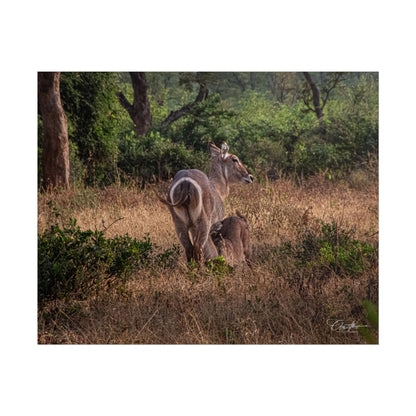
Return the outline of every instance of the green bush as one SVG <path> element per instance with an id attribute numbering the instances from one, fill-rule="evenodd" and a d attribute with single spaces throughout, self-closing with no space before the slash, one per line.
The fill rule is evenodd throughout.
<path id="1" fill-rule="evenodd" d="M 334 175 L 338 172 L 348 170 L 348 166 L 352 163 L 352 155 L 347 149 L 341 150 L 341 146 L 337 143 L 328 143 L 324 141 L 318 136 L 311 136 L 307 141 L 300 141 L 296 144 L 293 155 L 293 170 L 297 173 L 306 176 L 312 175 L 321 171 L 328 171 L 330 175 Z"/>
<path id="2" fill-rule="evenodd" d="M 126 174 L 131 177 L 146 181 L 156 180 L 165 180 L 171 178 L 178 171 L 182 169 L 197 168 L 204 170 L 208 157 L 207 149 L 203 152 L 199 152 L 186 147 L 183 143 L 175 143 L 171 140 L 164 137 L 158 132 L 153 131 L 139 138 L 132 132 L 124 137 L 120 144 L 120 151 L 118 164 L 120 169 Z"/>
<path id="3" fill-rule="evenodd" d="M 235 116 L 234 112 L 225 109 L 220 100 L 220 96 L 216 94 L 197 104 L 190 113 L 171 124 L 170 126 L 161 130 L 161 133 L 176 143 L 183 143 L 189 149 L 200 152 L 207 153 L 208 142 L 212 141 L 219 145 L 223 141 L 229 141 L 230 137 L 233 133 L 229 131 L 231 119 Z"/>
<path id="4" fill-rule="evenodd" d="M 236 115 L 230 121 L 230 127 L 225 130 L 229 132 L 227 139 L 234 152 L 254 171 L 275 179 L 280 171 L 293 172 L 293 151 L 296 143 L 304 137 L 306 133 L 313 128 L 315 121 L 312 116 L 301 111 L 301 106 L 297 105 L 289 106 L 280 104 L 264 95 L 250 92 L 239 101 L 235 110 Z"/>
<path id="5" fill-rule="evenodd" d="M 233 267 L 227 264 L 223 256 L 219 256 L 211 260 L 208 260 L 207 264 L 206 273 L 209 276 L 214 277 L 217 281 L 219 287 L 221 287 L 223 279 L 229 274 L 233 272 Z"/>
<path id="6" fill-rule="evenodd" d="M 38 298 L 40 302 L 50 298 L 65 298 L 76 295 L 86 296 L 93 290 L 100 290 L 104 283 L 109 283 L 113 277 L 120 284 L 124 284 L 134 269 L 138 269 L 154 265 L 158 267 L 172 267 L 179 255 L 179 247 L 175 246 L 162 252 L 146 235 L 141 241 L 131 237 L 127 234 L 110 239 L 104 237 L 104 231 L 81 230 L 75 219 L 71 219 L 69 226 L 52 225 L 49 229 L 38 235 Z"/>
<path id="7" fill-rule="evenodd" d="M 296 267 L 303 268 L 317 272 L 315 275 L 326 276 L 328 272 L 335 273 L 340 276 L 358 277 L 377 262 L 377 248 L 353 238 L 355 233 L 354 229 L 346 229 L 341 227 L 334 222 L 330 223 L 322 223 L 320 233 L 315 233 L 311 230 L 306 230 L 301 237 L 300 241 L 296 243 L 286 242 L 275 252 L 281 255 L 285 255 L 294 259 L 294 263 Z"/>

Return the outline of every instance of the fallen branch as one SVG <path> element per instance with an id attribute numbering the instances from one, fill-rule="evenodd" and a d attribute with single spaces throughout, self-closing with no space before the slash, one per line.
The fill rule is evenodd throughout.
<path id="1" fill-rule="evenodd" d="M 124 219 L 124 217 L 121 217 L 117 219 L 107 227 L 106 228 L 104 220 L 102 220 L 103 228 L 103 232 L 105 232 L 113 225 L 117 222 Z"/>

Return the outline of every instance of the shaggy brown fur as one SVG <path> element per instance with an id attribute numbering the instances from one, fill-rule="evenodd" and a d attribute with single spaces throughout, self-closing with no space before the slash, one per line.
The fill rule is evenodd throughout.
<path id="1" fill-rule="evenodd" d="M 247 264 L 251 265 L 251 248 L 248 224 L 246 218 L 237 211 L 237 216 L 228 217 L 221 221 L 214 224 L 211 228 L 210 234 L 220 256 L 221 254 L 229 265 L 234 266 L 241 263 L 246 260 Z"/>

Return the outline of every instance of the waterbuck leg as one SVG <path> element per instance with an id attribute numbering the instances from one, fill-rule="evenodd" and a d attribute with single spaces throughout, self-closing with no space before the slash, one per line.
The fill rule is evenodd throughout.
<path id="1" fill-rule="evenodd" d="M 196 261 L 200 262 L 202 259 L 202 253 L 204 256 L 204 260 L 206 261 L 214 258 L 218 256 L 217 250 L 209 234 L 209 225 L 208 221 L 200 221 L 197 227 L 193 227 L 191 232 L 194 237 L 193 241 L 194 247 L 194 256 Z"/>
<path id="2" fill-rule="evenodd" d="M 194 254 L 194 248 L 189 238 L 188 234 L 186 230 L 178 231 L 177 229 L 177 234 L 185 250 L 186 257 L 188 262 L 192 260 L 194 257 L 193 252 Z"/>
<path id="3" fill-rule="evenodd" d="M 196 240 L 195 242 L 194 240 L 193 251 L 193 256 L 195 260 L 197 263 L 201 263 L 202 257 L 202 250 L 200 244 L 198 240 Z"/>
<path id="4" fill-rule="evenodd" d="M 252 267 L 252 250 L 250 242 L 250 238 L 248 229 L 246 229 L 241 237 L 242 241 L 243 241 L 244 255 L 248 266 Z"/>
<path id="5" fill-rule="evenodd" d="M 204 247 L 204 255 L 205 261 L 218 257 L 218 253 L 217 249 L 210 236 L 208 236 L 208 238 Z"/>
<path id="6" fill-rule="evenodd" d="M 188 231 L 184 228 L 178 230 L 179 227 L 175 227 L 176 229 L 177 234 L 185 250 L 186 257 L 188 262 L 192 260 L 194 257 L 194 248 L 189 238 Z"/>
<path id="7" fill-rule="evenodd" d="M 187 225 L 183 223 L 172 209 L 171 212 L 175 226 L 175 229 L 180 241 L 183 246 L 185 250 L 186 257 L 188 262 L 192 260 L 193 258 L 193 254 L 194 250 L 193 246 L 189 237 Z"/>

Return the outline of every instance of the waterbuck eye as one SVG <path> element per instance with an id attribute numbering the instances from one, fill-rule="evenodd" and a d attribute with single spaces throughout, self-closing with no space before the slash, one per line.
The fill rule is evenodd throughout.
<path id="1" fill-rule="evenodd" d="M 238 163 L 239 162 L 237 157 L 232 157 L 232 161 Z"/>

